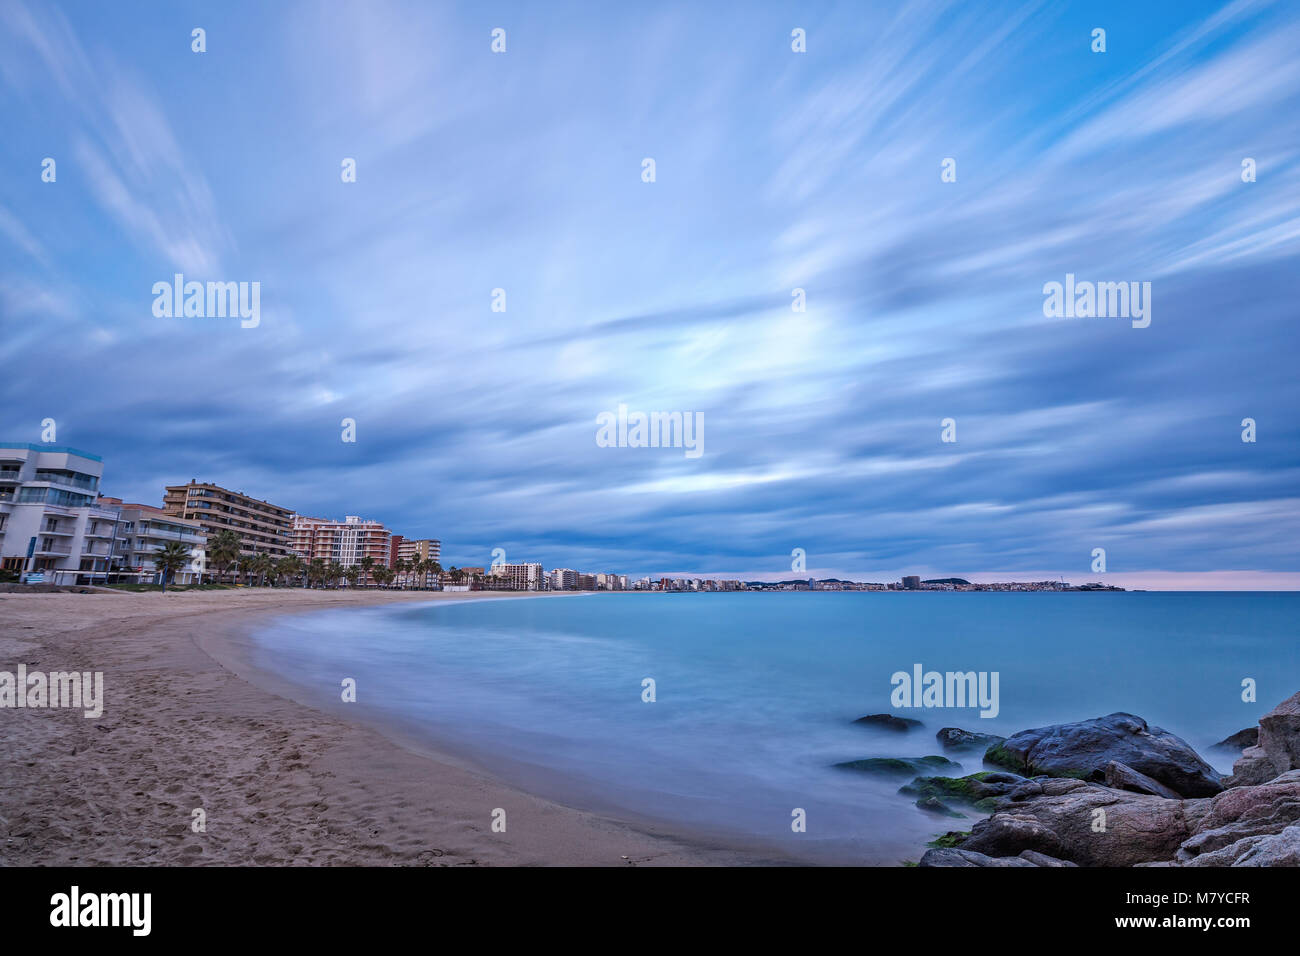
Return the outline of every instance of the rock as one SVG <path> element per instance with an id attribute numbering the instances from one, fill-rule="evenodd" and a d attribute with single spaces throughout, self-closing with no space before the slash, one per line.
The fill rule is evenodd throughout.
<path id="1" fill-rule="evenodd" d="M 960 769 L 960 765 L 938 755 L 932 755 L 923 757 L 909 758 L 876 757 L 838 763 L 833 766 L 839 768 L 886 776 L 918 775 L 927 772 Z"/>
<path id="2" fill-rule="evenodd" d="M 1006 858 L 995 858 L 981 853 L 955 849 L 931 849 L 924 854 L 918 865 L 922 867 L 1032 867 L 1038 865 L 1030 861 L 1016 857 Z"/>
<path id="3" fill-rule="evenodd" d="M 1145 758 L 1145 765 L 1113 757 L 1100 766 L 1107 786 L 1070 776 L 1039 776 L 1028 780 L 1011 775 L 978 774 L 963 778 L 919 778 L 904 788 L 935 797 L 970 794 L 976 784 L 1006 790 L 995 798 L 993 815 L 974 824 L 969 834 L 951 833 L 937 841 L 919 865 L 932 866 L 1185 866 L 1300 866 L 1300 767 L 1277 770 L 1296 761 L 1300 746 L 1300 697 L 1298 693 L 1261 719 L 1258 744 L 1247 748 L 1227 789 L 1205 796 L 1180 798 L 1169 777 L 1190 774 L 1199 759 L 1181 740 L 1130 715 L 1118 714 L 1098 720 L 1025 732 L 1009 739 L 1001 757 L 1037 770 L 1046 762 L 1057 774 L 1091 772 L 1097 752 L 1133 750 Z M 1081 740 L 1084 763 L 1059 741 Z M 1268 779 L 1244 783 L 1243 769 Z M 1115 723 L 1131 723 L 1116 740 Z M 1164 770 L 1163 776 L 1151 771 L 1151 763 Z M 1039 747 L 1043 741 L 1058 743 L 1053 747 Z"/>
<path id="4" fill-rule="evenodd" d="M 1246 748 L 1241 757 L 1234 762 L 1232 775 L 1224 780 L 1224 785 L 1229 788 L 1258 785 L 1267 782 L 1277 776 L 1276 768 L 1260 746 Z"/>
<path id="5" fill-rule="evenodd" d="M 1009 794 L 1026 780 L 1013 773 L 985 771 L 958 778 L 943 776 L 917 777 L 899 789 L 901 794 L 918 796 L 923 799 L 939 798 L 960 800 L 972 804 L 978 811 L 989 812 L 993 810 L 998 798 Z"/>
<path id="6" fill-rule="evenodd" d="M 963 814 L 952 809 L 942 802 L 938 797 L 932 796 L 928 797 L 924 797 L 915 801 L 915 805 L 920 809 L 937 815 L 960 818 L 965 817 Z"/>
<path id="7" fill-rule="evenodd" d="M 1199 856 L 1186 865 L 1197 867 L 1204 866 L 1300 866 L 1300 825 L 1293 825 L 1276 834 L 1244 838 L 1217 851 Z"/>
<path id="8" fill-rule="evenodd" d="M 1258 740 L 1258 726 L 1244 729 L 1213 745 L 1211 749 L 1231 751 L 1239 753 L 1249 747 L 1257 746 Z"/>
<path id="9" fill-rule="evenodd" d="M 1033 850 L 1026 850 L 1019 853 L 1019 858 L 1043 867 L 1078 867 L 1075 863 L 1051 857 Z"/>
<path id="10" fill-rule="evenodd" d="M 1239 759 L 1234 763 L 1233 774 L 1224 782 L 1228 787 L 1251 786 L 1266 782 L 1291 770 L 1300 769 L 1300 691 L 1281 703 L 1259 721 L 1257 744 L 1246 748 Z"/>
<path id="11" fill-rule="evenodd" d="M 1260 719 L 1258 745 L 1272 762 L 1279 775 L 1300 768 L 1300 692 L 1297 692 Z"/>
<path id="12" fill-rule="evenodd" d="M 991 817 L 975 824 L 959 849 L 996 858 L 1025 857 L 1026 851 L 1085 866 L 1182 865 L 1189 866 L 1292 865 L 1300 846 L 1300 771 L 1296 769 L 1260 786 L 1233 788 L 1210 798 L 1172 799 L 1117 790 L 1078 780 L 1055 778 L 1028 781 L 1001 802 Z"/>
<path id="13" fill-rule="evenodd" d="M 941 848 L 951 848 L 959 846 L 965 839 L 969 835 L 969 831 L 948 831 L 947 833 L 926 844 L 928 847 Z"/>
<path id="14" fill-rule="evenodd" d="M 921 859 L 918 866 L 929 867 L 1022 867 L 1026 866 L 1047 867 L 1072 867 L 1076 864 L 1033 851 L 1026 851 L 1015 857 L 994 857 L 981 853 L 958 848 L 938 848 L 929 850 Z"/>
<path id="15" fill-rule="evenodd" d="M 1219 776 L 1186 742 L 1161 728 L 1150 726 L 1141 718 L 1127 713 L 1115 713 L 1105 717 L 1021 731 L 1001 743 L 989 746 L 984 760 L 1027 775 L 1043 774 L 1103 782 L 1107 765 L 1114 760 L 1158 782 L 1181 796 L 1208 797 L 1224 789 Z"/>
<path id="16" fill-rule="evenodd" d="M 854 721 L 855 724 L 868 725 L 899 732 L 903 732 L 923 726 L 919 720 L 904 718 L 889 714 L 875 714 L 861 717 Z"/>
<path id="17" fill-rule="evenodd" d="M 1112 761 L 1106 765 L 1104 777 L 1106 786 L 1116 789 L 1159 796 L 1171 799 L 1180 799 L 1180 795 L 1157 781 L 1117 761 Z"/>
<path id="18" fill-rule="evenodd" d="M 986 749 L 992 745 L 1001 743 L 1005 738 L 995 735 L 964 730 L 959 728 L 946 727 L 937 732 L 936 737 L 943 748 L 950 750 L 964 750 L 980 748 Z"/>
<path id="19" fill-rule="evenodd" d="M 1276 835 L 1300 822 L 1300 771 L 1296 769 L 1262 785 L 1233 788 L 1208 801 L 1208 811 L 1201 816 L 1191 835 L 1181 844 L 1175 856 L 1177 862 L 1184 865 L 1232 865 L 1232 861 L 1248 851 L 1252 844 L 1246 841 L 1259 841 L 1266 836 Z M 1199 863 L 1201 857 L 1224 861 L 1219 863 Z M 1239 843 L 1238 849 L 1230 853 L 1221 852 Z"/>
<path id="20" fill-rule="evenodd" d="M 1130 866 L 1145 862 L 1172 859 L 1179 846 L 1192 835 L 1195 823 L 1209 811 L 1209 800 L 1174 800 L 1122 791 L 1075 779 L 1047 778 L 1026 782 L 1001 802 L 992 816 L 975 824 L 961 848 L 997 857 L 1016 856 L 1028 850 L 1084 866 Z"/>

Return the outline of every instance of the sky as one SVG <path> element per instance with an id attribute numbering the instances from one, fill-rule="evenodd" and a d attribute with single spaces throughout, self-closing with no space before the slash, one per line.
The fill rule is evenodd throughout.
<path id="1" fill-rule="evenodd" d="M 104 457 L 104 494 L 160 504 L 164 484 L 211 480 L 314 517 L 370 517 L 409 537 L 439 537 L 445 565 L 488 565 L 497 547 L 513 562 L 643 575 L 894 580 L 902 574 L 1208 588 L 1300 588 L 1300 389 L 1295 372 L 1300 293 L 1300 5 L 1280 2 L 785 4 L 55 3 L 2 0 L 0 37 L 0 439 L 37 442 L 53 418 L 58 441 Z M 154 284 L 184 280 L 260 283 L 259 319 L 156 315 Z M 1150 283 L 1150 320 L 1045 315 L 1045 286 L 1077 281 Z M 598 417 L 620 407 L 703 419 L 700 453 L 598 442 Z"/>

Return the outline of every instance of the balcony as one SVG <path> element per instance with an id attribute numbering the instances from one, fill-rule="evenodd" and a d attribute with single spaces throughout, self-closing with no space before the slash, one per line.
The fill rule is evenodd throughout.
<path id="1" fill-rule="evenodd" d="M 48 547 L 37 547 L 33 553 L 36 555 L 46 555 L 67 556 L 71 555 L 72 551 L 70 546 L 65 546 L 61 543 L 56 544 L 52 542 L 48 542 Z"/>
<path id="2" fill-rule="evenodd" d="M 201 533 L 198 529 L 172 530 L 151 526 L 139 528 L 137 534 L 142 537 L 159 539 L 169 541 L 179 541 L 183 543 L 192 543 L 198 545 Z"/>
<path id="3" fill-rule="evenodd" d="M 33 482 L 45 482 L 92 491 L 97 488 L 99 479 L 96 477 L 77 474 L 60 473 L 51 471 L 37 470 Z"/>
<path id="4" fill-rule="evenodd" d="M 0 481 L 11 481 L 16 482 L 20 480 L 21 473 L 19 470 L 5 469 L 0 469 Z"/>
<path id="5" fill-rule="evenodd" d="M 39 534 L 46 535 L 54 535 L 66 537 L 71 537 L 75 535 L 75 529 L 64 526 L 53 526 L 40 529 Z"/>

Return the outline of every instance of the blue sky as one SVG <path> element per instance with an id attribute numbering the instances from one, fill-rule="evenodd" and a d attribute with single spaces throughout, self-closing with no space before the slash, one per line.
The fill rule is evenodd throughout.
<path id="1" fill-rule="evenodd" d="M 58 440 L 104 456 L 106 493 L 157 503 L 167 482 L 214 480 L 311 515 L 376 517 L 404 535 L 443 539 L 445 564 L 488 564 L 497 546 L 513 561 L 630 573 L 789 578 L 791 549 L 806 550 L 808 573 L 887 581 L 901 573 L 1034 576 L 1165 586 L 1295 586 L 1300 579 L 1296 352 L 1300 286 L 1300 8 L 1288 3 L 788 4 L 51 4 L 8 1 L 0 7 L 0 243 L 0 438 L 37 442 L 44 417 L 58 422 Z M 1152 325 L 1141 330 L 1118 318 L 1045 318 L 1043 285 L 1069 274 L 1095 281 L 1151 281 Z M 194 280 L 261 282 L 261 321 L 154 317 L 152 285 L 179 272 Z M 633 410 L 703 412 L 704 450 L 599 447 L 595 419 L 623 402 Z M 191 52 L 192 28 L 206 29 L 207 53 Z M 941 419 L 957 421 L 957 442 L 941 443 Z M 1096 547 L 1107 550 L 1107 575 L 1090 572 Z M 357 182 L 340 181 L 343 158 L 357 159 Z M 356 419 L 356 443 L 340 441 L 342 418 Z M 1258 441 L 1240 441 L 1244 417 L 1257 420 Z M 955 158 L 957 182 L 940 182 L 940 163 Z M 807 31 L 807 53 L 790 50 L 793 28 Z M 41 182 L 43 158 L 56 158 L 57 181 Z M 1090 50 L 1093 28 L 1106 29 L 1106 53 Z M 495 27 L 506 29 L 506 53 L 490 52 Z M 1242 182 L 1243 158 L 1257 161 L 1257 182 Z M 492 289 L 506 289 L 506 312 L 491 311 Z M 806 290 L 807 311 L 791 310 L 792 289 Z M 656 182 L 642 182 L 643 158 L 656 160 Z"/>

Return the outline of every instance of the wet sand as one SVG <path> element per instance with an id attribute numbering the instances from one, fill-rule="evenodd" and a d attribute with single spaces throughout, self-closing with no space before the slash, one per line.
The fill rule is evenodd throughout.
<path id="1" fill-rule="evenodd" d="M 529 597 L 503 594 L 245 589 L 235 591 L 120 594 L 0 594 L 0 671 L 102 671 L 105 699 L 103 716 L 92 719 L 70 709 L 0 709 L 0 865 L 718 865 L 781 862 L 758 848 L 728 846 L 644 821 L 618 820 L 534 797 L 448 755 L 410 746 L 369 726 L 295 702 L 274 675 L 257 671 L 248 661 L 246 633 L 266 615 L 395 602 Z M 506 810 L 506 832 L 492 832 L 493 810 Z M 203 811 L 204 832 L 193 830 L 196 809 Z"/>

